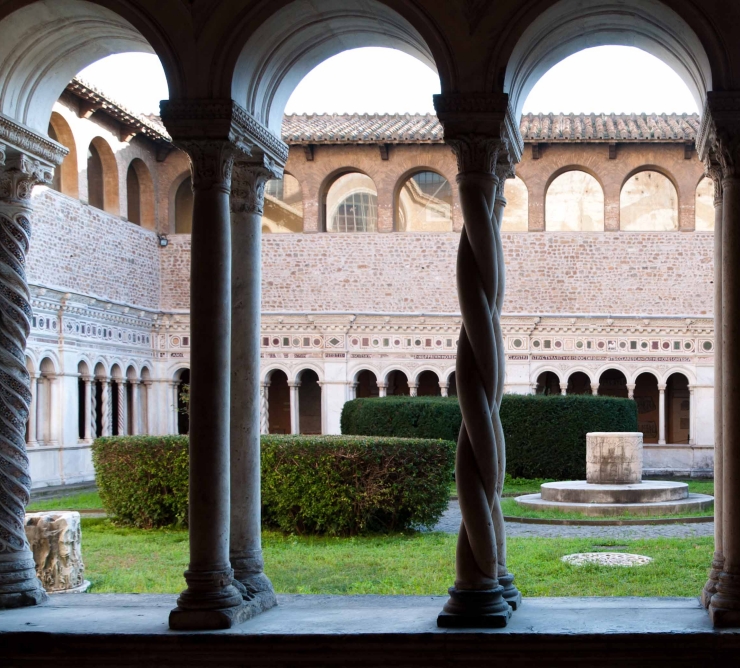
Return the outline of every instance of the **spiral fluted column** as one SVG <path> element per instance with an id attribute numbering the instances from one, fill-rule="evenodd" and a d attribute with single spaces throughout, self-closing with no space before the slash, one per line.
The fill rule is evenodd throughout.
<path id="1" fill-rule="evenodd" d="M 261 383 L 261 404 L 260 419 L 261 425 L 260 434 L 269 434 L 269 391 L 270 381 L 265 381 Z"/>
<path id="2" fill-rule="evenodd" d="M 40 604 L 46 600 L 46 594 L 36 575 L 34 559 L 26 538 L 24 526 L 25 509 L 30 497 L 31 478 L 25 440 L 25 433 L 31 401 L 30 380 L 24 353 L 32 316 L 29 291 L 25 271 L 31 233 L 31 192 L 34 184 L 51 182 L 52 169 L 21 153 L 6 157 L 5 147 L 0 147 L 0 253 L 0 609 Z"/>
<path id="3" fill-rule="evenodd" d="M 117 435 L 121 436 L 126 435 L 126 402 L 125 381 L 121 379 L 116 380 L 117 404 L 118 408 L 117 417 Z"/>
<path id="4" fill-rule="evenodd" d="M 112 432 L 112 422 L 111 379 L 106 377 L 101 380 L 101 432 L 103 437 L 111 436 Z"/>

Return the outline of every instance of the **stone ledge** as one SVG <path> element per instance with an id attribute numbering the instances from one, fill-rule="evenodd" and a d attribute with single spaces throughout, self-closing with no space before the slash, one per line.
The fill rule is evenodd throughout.
<path id="1" fill-rule="evenodd" d="M 74 597 L 53 596 L 46 606 L 0 612 L 0 644 L 3 648 L 3 667 L 29 666 L 34 661 L 52 662 L 57 666 L 93 667 L 105 666 L 242 666 L 247 656 L 250 666 L 445 666 L 458 665 L 490 667 L 493 656 L 511 666 L 632 665 L 698 666 L 723 661 L 732 666 L 740 649 L 740 629 L 715 631 L 697 598 L 528 598 L 504 629 L 468 630 L 439 629 L 435 621 L 447 597 L 361 596 L 280 596 L 279 606 L 233 629 L 211 632 L 172 632 L 167 625 L 167 616 L 175 604 L 175 596 L 88 594 Z"/>

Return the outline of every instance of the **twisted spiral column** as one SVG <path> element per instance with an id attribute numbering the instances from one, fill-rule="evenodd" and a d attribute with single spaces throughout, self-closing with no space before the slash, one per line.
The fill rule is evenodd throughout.
<path id="1" fill-rule="evenodd" d="M 98 436 L 97 427 L 97 417 L 96 413 L 97 403 L 97 395 L 98 391 L 97 386 L 96 379 L 92 378 L 90 385 L 90 394 L 89 417 L 91 438 L 94 440 Z"/>
<path id="2" fill-rule="evenodd" d="M 261 383 L 261 400 L 260 423 L 260 434 L 269 434 L 269 391 L 270 381 L 265 381 Z"/>
<path id="3" fill-rule="evenodd" d="M 486 135 L 457 135 L 447 140 L 457 155 L 459 172 L 457 180 L 465 226 L 462 232 L 457 260 L 458 294 L 463 322 L 457 351 L 456 382 L 463 421 L 459 435 L 456 460 L 456 475 L 462 519 L 457 545 L 455 586 L 450 589 L 450 598 L 438 620 L 439 626 L 467 625 L 504 626 L 511 613 L 498 577 L 498 548 L 502 543 L 504 531 L 498 492 L 503 448 L 503 433 L 498 410 L 504 374 L 502 337 L 499 308 L 503 298 L 503 272 L 498 224 L 495 218 L 494 208 L 499 179 L 495 173 L 499 153 L 505 151 L 506 143 Z"/>
<path id="4" fill-rule="evenodd" d="M 116 381 L 117 402 L 118 406 L 117 419 L 117 434 L 120 436 L 126 435 L 126 403 L 125 382 L 122 378 Z"/>
<path id="5" fill-rule="evenodd" d="M 101 398 L 102 430 L 102 436 L 106 437 L 111 435 L 112 431 L 111 427 L 112 423 L 111 386 L 111 378 L 104 378 L 101 383 L 101 390 L 102 394 Z"/>
<path id="6" fill-rule="evenodd" d="M 28 419 L 31 399 L 29 374 L 26 367 L 24 353 L 32 315 L 25 268 L 31 233 L 30 217 L 31 207 L 30 196 L 34 184 L 51 182 L 52 171 L 26 155 L 20 154 L 5 159 L 5 152 L 0 148 L 0 263 L 0 609 L 40 604 L 46 600 L 46 595 L 36 575 L 34 560 L 27 541 L 24 527 L 25 507 L 29 501 L 31 482 L 25 439 L 25 426 Z"/>

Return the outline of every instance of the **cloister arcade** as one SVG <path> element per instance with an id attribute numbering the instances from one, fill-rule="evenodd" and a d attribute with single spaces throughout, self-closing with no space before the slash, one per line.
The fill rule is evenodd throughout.
<path id="1" fill-rule="evenodd" d="M 414 156 L 415 164 L 456 183 L 449 206 L 453 231 L 460 232 L 458 274 L 460 309 L 444 327 L 460 330 L 454 378 L 465 416 L 456 470 L 464 529 L 458 539 L 455 581 L 440 626 L 505 625 L 511 613 L 508 601 L 519 594 L 497 546 L 505 537 L 495 489 L 502 444 L 495 426 L 505 381 L 503 342 L 513 373 L 529 374 L 545 340 L 533 323 L 529 335 L 504 333 L 501 228 L 506 229 L 504 184 L 515 170 L 527 189 L 528 231 L 547 231 L 547 191 L 555 173 L 588 172 L 602 186 L 604 232 L 618 232 L 622 209 L 630 225 L 689 232 L 712 227 L 711 216 L 696 224 L 697 199 L 707 196 L 704 172 L 714 181 L 714 338 L 705 327 L 692 329 L 692 352 L 709 342 L 702 360 L 704 393 L 715 393 L 716 551 L 703 598 L 715 627 L 738 627 L 740 619 L 740 455 L 740 347 L 740 269 L 734 259 L 740 247 L 740 185 L 736 171 L 740 133 L 738 7 L 724 2 L 687 3 L 680 0 L 556 1 L 461 3 L 360 0 L 183 2 L 166 0 L 155 3 L 20 0 L 0 5 L 0 137 L 3 143 L 0 210 L 3 234 L 2 413 L 0 450 L 10 464 L 0 470 L 0 485 L 7 501 L 0 510 L 0 607 L 30 606 L 44 601 L 21 523 L 30 487 L 24 430 L 32 396 L 24 355 L 32 311 L 24 266 L 34 212 L 31 187 L 53 183 L 53 171 L 70 152 L 47 135 L 54 110 L 73 125 L 72 111 L 55 104 L 77 72 L 106 54 L 127 51 L 156 52 L 166 72 L 171 98 L 162 104 L 162 119 L 177 153 L 147 123 L 121 115 L 109 137 L 91 136 L 77 144 L 79 198 L 105 213 L 140 219 L 135 232 L 154 246 L 155 234 L 146 228 L 144 179 L 135 168 L 139 195 L 124 196 L 132 158 L 141 158 L 153 178 L 155 231 L 172 235 L 171 186 L 190 164 L 193 197 L 189 295 L 190 439 L 190 559 L 185 588 L 168 620 L 174 630 L 227 629 L 275 605 L 275 595 L 263 571 L 259 515 L 260 354 L 261 240 L 264 186 L 288 169 L 303 190 L 303 232 L 364 229 L 377 211 L 376 232 L 397 231 L 397 186 L 413 164 L 384 179 L 365 170 L 375 185 L 376 208 L 368 182 L 353 186 L 350 202 L 329 209 L 326 177 L 352 168 L 338 151 L 303 140 L 303 164 L 280 138 L 285 104 L 297 82 L 319 62 L 352 46 L 381 45 L 401 48 L 437 70 L 443 92 L 434 100 L 444 136 L 424 147 L 448 166 L 439 170 Z M 605 43 L 631 43 L 662 58 L 684 79 L 702 112 L 691 141 L 667 141 L 648 164 L 639 143 L 622 137 L 572 145 L 549 134 L 542 140 L 520 124 L 523 101 L 540 76 L 557 61 L 585 47 Z M 162 315 L 153 297 L 144 304 L 111 303 L 119 329 L 140 327 L 136 336 L 167 338 L 182 315 L 176 308 Z M 301 404 L 348 383 L 330 375 L 326 365 L 308 366 L 287 385 Z M 460 647 L 457 633 L 409 635 L 415 661 L 449 661 Z M 477 658 L 521 661 L 521 634 L 478 636 Z M 95 393 L 115 383 L 119 417 L 126 413 L 127 362 L 93 365 Z M 570 662 L 582 650 L 571 633 L 562 656 L 532 633 L 527 661 L 541 644 L 551 662 Z M 600 217 L 584 203 L 598 190 L 590 180 L 580 176 L 584 205 L 578 208 L 582 226 L 599 229 Z M 355 350 L 350 324 L 325 336 L 333 355 Z M 56 366 L 51 356 L 36 367 L 45 378 L 39 397 L 47 407 Z M 699 379 L 681 370 L 688 382 L 673 379 L 672 394 L 682 403 Z M 140 142 L 125 142 L 128 122 L 163 151 L 142 151 Z M 666 661 L 687 650 L 671 639 L 652 638 Z M 411 391 L 417 377 L 391 367 L 393 388 Z M 642 198 L 661 197 L 663 213 L 645 220 Z M 611 656 L 641 656 L 630 642 L 608 643 Z M 671 181 L 676 195 L 658 176 L 629 180 L 649 164 Z M 49 310 L 51 287 L 34 286 L 34 302 Z M 163 359 L 158 380 L 175 387 L 171 358 Z M 610 336 L 572 331 L 574 346 Z M 372 652 L 392 657 L 398 647 L 381 639 Z M 714 655 L 732 661 L 734 635 Z M 680 318 L 687 333 L 707 311 Z M 416 363 L 426 363 L 427 345 L 412 346 Z M 73 317 L 95 307 L 105 317 L 93 294 Z M 184 353 L 158 338 L 156 352 Z M 427 312 L 418 311 L 414 327 L 429 328 Z M 388 173 L 402 167 L 404 149 L 391 146 L 400 156 Z M 384 141 L 362 147 L 382 156 Z M 435 333 L 418 337 L 437 350 Z M 79 369 L 64 377 L 78 388 Z M 352 642 L 335 651 L 358 654 Z M 613 327 L 614 319 L 604 311 L 604 327 Z M 653 333 L 659 358 L 662 333 Z M 439 221 L 449 210 L 435 203 Z M 659 153 L 671 158 L 660 170 Z M 234 641 L 249 646 L 249 633 Z M 92 643 L 83 652 L 102 652 Z"/>

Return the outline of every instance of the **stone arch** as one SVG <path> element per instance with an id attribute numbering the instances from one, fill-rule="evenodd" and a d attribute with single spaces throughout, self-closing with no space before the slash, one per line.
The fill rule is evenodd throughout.
<path id="1" fill-rule="evenodd" d="M 114 215 L 120 215 L 118 168 L 114 153 L 107 141 L 98 135 L 97 137 L 93 138 L 88 147 L 87 177 L 88 185 L 88 203 L 92 206 L 103 210 Z"/>
<path id="2" fill-rule="evenodd" d="M 230 83 L 231 96 L 279 137 L 285 105 L 296 86 L 311 70 L 323 61 L 347 49 L 369 46 L 381 46 L 395 48 L 416 57 L 440 74 L 444 88 L 454 85 L 454 70 L 446 43 L 426 19 L 417 21 L 415 26 L 386 4 L 372 0 L 328 0 L 318 5 L 308 0 L 297 0 L 278 9 L 255 29 L 246 18 L 234 21 L 233 40 L 225 46 L 224 60 L 234 63 Z"/>
<path id="3" fill-rule="evenodd" d="M 593 379 L 588 370 L 581 368 L 569 370 L 567 381 L 566 395 L 587 395 L 592 394 L 592 387 Z"/>
<path id="4" fill-rule="evenodd" d="M 263 382 L 270 384 L 266 389 L 268 410 L 268 433 L 273 434 L 291 434 L 291 404 L 288 369 L 282 366 L 274 366 L 265 371 Z"/>
<path id="5" fill-rule="evenodd" d="M 507 203 L 503 216 L 501 227 L 502 232 L 528 232 L 529 206 L 529 192 L 525 181 L 517 175 L 516 177 L 505 180 L 504 193 Z"/>
<path id="6" fill-rule="evenodd" d="M 394 187 L 394 230 L 402 232 L 450 232 L 453 228 L 452 214 L 453 210 L 453 188 L 449 181 L 437 168 L 418 166 L 405 172 L 398 180 Z"/>
<path id="7" fill-rule="evenodd" d="M 79 197 L 78 155 L 74 135 L 66 119 L 59 112 L 52 112 L 49 123 L 49 137 L 67 148 L 69 152 L 60 166 L 56 167 L 54 179 L 58 187 L 54 188 L 65 195 L 75 198 Z"/>
<path id="8" fill-rule="evenodd" d="M 148 166 L 139 158 L 134 158 L 129 164 L 127 172 L 126 184 L 127 188 L 127 214 L 128 220 L 149 230 L 154 230 L 156 226 L 155 217 L 155 197 L 154 184 Z"/>
<path id="9" fill-rule="evenodd" d="M 146 10 L 132 11 L 122 7 L 125 17 L 97 3 L 78 0 L 56 0 L 52 2 L 26 2 L 0 21 L 0 112 L 39 133 L 46 134 L 53 106 L 71 79 L 89 64 L 114 53 L 135 52 L 156 52 L 163 64 L 172 96 L 177 97 L 182 86 L 177 75 L 180 71 L 170 48 L 171 40 L 157 31 L 157 24 Z"/>
<path id="10" fill-rule="evenodd" d="M 318 381 L 323 381 L 323 370 L 319 367 L 313 364 L 304 364 L 293 374 L 293 381 L 297 382 L 301 382 L 302 376 L 305 371 L 311 371 L 316 374 Z"/>
<path id="11" fill-rule="evenodd" d="M 350 167 L 346 167 L 334 172 L 325 178 L 320 189 L 320 229 L 326 232 L 373 232 L 377 231 L 378 213 L 378 191 L 374 179 L 363 170 Z"/>
<path id="12" fill-rule="evenodd" d="M 353 377 L 353 382 L 355 385 L 354 392 L 355 398 L 370 398 L 379 396 L 378 376 L 376 371 L 366 367 L 355 370 Z"/>
<path id="13" fill-rule="evenodd" d="M 625 180 L 620 191 L 620 229 L 626 231 L 676 231 L 679 227 L 679 207 L 678 190 L 674 178 L 663 170 L 652 166 L 643 166 L 629 174 Z"/>
<path id="14" fill-rule="evenodd" d="M 530 372 L 530 383 L 536 384 L 539 376 L 544 373 L 549 372 L 553 373 L 557 377 L 559 382 L 564 382 L 560 371 L 555 366 L 549 365 L 543 365 L 545 366 L 538 367 Z"/>
<path id="15" fill-rule="evenodd" d="M 305 367 L 296 373 L 296 381 L 300 383 L 298 390 L 298 431 L 302 434 L 322 434 L 322 392 L 320 375 L 314 367 Z"/>
<path id="16" fill-rule="evenodd" d="M 628 390 L 627 386 L 628 382 L 628 373 L 625 369 L 612 365 L 600 371 L 598 377 L 599 386 L 598 391 L 598 396 L 608 396 L 624 398 L 628 398 Z"/>
<path id="17" fill-rule="evenodd" d="M 553 370 L 543 369 L 539 369 L 536 377 L 535 386 L 535 394 L 542 395 L 560 395 L 562 391 L 561 385 L 562 381 L 558 372 Z"/>
<path id="18" fill-rule="evenodd" d="M 693 440 L 691 413 L 692 409 L 691 392 L 691 380 L 683 370 L 677 370 L 667 375 L 665 383 L 665 414 L 666 418 L 665 435 L 667 443 L 678 444 L 690 444 Z"/>
<path id="19" fill-rule="evenodd" d="M 518 119 L 527 96 L 538 80 L 553 66 L 565 58 L 585 48 L 603 45 L 635 46 L 661 59 L 673 69 L 687 85 L 699 109 L 703 108 L 706 91 L 712 90 L 713 74 L 708 55 L 701 41 L 694 31 L 677 13 L 658 0 L 622 0 L 618 3 L 608 0 L 597 0 L 587 3 L 576 0 L 561 0 L 536 16 L 527 26 L 524 17 L 518 29 L 513 27 L 512 34 L 517 36 L 508 56 L 500 54 L 507 62 L 492 60 L 488 75 L 490 86 L 494 87 L 501 68 L 505 68 L 503 79 L 503 90 L 510 95 L 510 102 Z"/>
<path id="20" fill-rule="evenodd" d="M 708 177 L 704 176 L 697 185 L 695 192 L 695 231 L 714 231 L 715 225 L 714 184 L 712 180 Z"/>
<path id="21" fill-rule="evenodd" d="M 430 368 L 421 368 L 416 374 L 413 381 L 417 386 L 416 390 L 417 396 L 441 396 L 441 389 L 439 384 L 440 380 L 440 375 L 438 370 Z"/>
<path id="22" fill-rule="evenodd" d="M 387 396 L 392 396 L 401 395 L 408 396 L 410 392 L 408 384 L 411 374 L 405 370 L 397 366 L 393 366 L 383 370 L 383 378 L 382 382 L 386 385 L 386 392 Z"/>
<path id="23" fill-rule="evenodd" d="M 545 192 L 545 231 L 578 231 L 604 231 L 604 188 L 598 178 L 588 170 L 575 166 L 571 166 L 556 171 L 547 184 Z"/>
<path id="24" fill-rule="evenodd" d="M 657 374 L 651 369 L 644 368 L 635 372 L 633 382 L 634 386 L 633 397 L 637 405 L 638 419 L 638 430 L 643 433 L 643 443 L 657 444 L 659 440 L 659 422 L 660 418 L 659 411 L 659 382 Z"/>
<path id="25" fill-rule="evenodd" d="M 291 373 L 287 366 L 279 364 L 268 366 L 263 372 L 262 377 L 262 382 L 270 382 L 273 375 L 276 371 L 282 372 L 286 377 L 286 381 L 291 378 Z"/>

